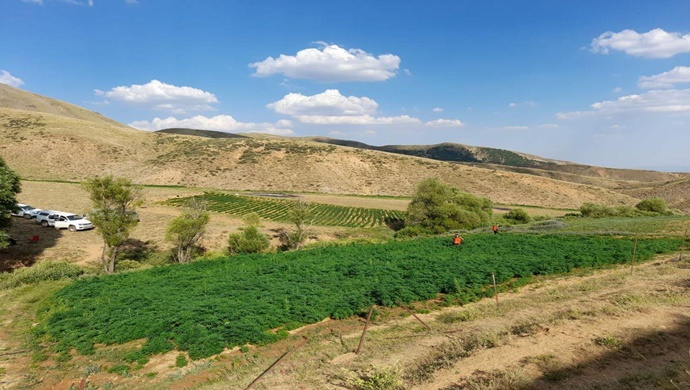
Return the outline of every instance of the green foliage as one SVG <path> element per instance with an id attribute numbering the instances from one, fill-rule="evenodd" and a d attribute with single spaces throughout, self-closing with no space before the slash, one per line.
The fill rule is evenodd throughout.
<path id="1" fill-rule="evenodd" d="M 514 222 L 514 223 L 523 224 L 528 223 L 532 220 L 530 216 L 524 209 L 518 208 L 514 208 L 516 209 L 512 209 L 502 216 L 503 218 Z"/>
<path id="2" fill-rule="evenodd" d="M 10 213 L 15 211 L 17 202 L 16 196 L 21 190 L 20 177 L 8 167 L 4 160 L 0 156 L 0 232 L 5 231 L 11 224 L 11 218 Z M 8 243 L 4 234 L 0 234 L 0 249 L 6 247 Z"/>
<path id="3" fill-rule="evenodd" d="M 79 266 L 65 261 L 44 261 L 38 263 L 31 267 L 18 269 L 11 273 L 4 273 L 0 274 L 0 289 L 6 289 L 28 284 L 33 284 L 45 281 L 68 279 L 75 279 L 84 273 L 83 269 Z"/>
<path id="4" fill-rule="evenodd" d="M 282 250 L 292 250 L 299 249 L 306 240 L 309 234 L 308 229 L 311 225 L 314 218 L 309 203 L 302 201 L 297 201 L 292 206 L 287 215 L 290 222 L 294 224 L 296 230 L 290 231 L 282 231 L 279 236 L 281 243 Z"/>
<path id="5" fill-rule="evenodd" d="M 448 186 L 442 183 L 436 178 L 424 179 L 418 186 L 417 190 L 408 208 L 408 217 L 406 221 L 406 226 L 420 226 L 434 233 L 442 233 L 450 230 L 463 229 L 472 229 L 490 224 L 493 204 L 488 198 L 477 197 Z"/>
<path id="6" fill-rule="evenodd" d="M 290 212 L 294 207 L 295 200 L 279 199 L 271 199 L 259 197 L 213 193 L 209 192 L 195 198 L 205 202 L 209 211 L 225 213 L 243 218 L 248 212 L 255 212 L 260 218 L 274 221 L 294 223 Z M 307 208 L 311 217 L 311 224 L 323 226 L 366 227 L 375 227 L 389 225 L 402 220 L 404 212 L 396 210 L 375 209 L 330 205 L 326 204 L 310 203 Z M 173 198 L 164 203 L 184 207 L 192 198 Z"/>
<path id="7" fill-rule="evenodd" d="M 118 270 L 123 271 L 128 270 L 137 269 L 141 267 L 141 263 L 135 260 L 124 259 L 126 260 L 121 260 L 116 262 Z"/>
<path id="8" fill-rule="evenodd" d="M 188 207 L 184 210 L 182 215 L 176 217 L 169 223 L 166 235 L 166 239 L 174 244 L 176 248 L 175 258 L 180 263 L 186 263 L 191 261 L 193 251 L 197 243 L 201 238 L 210 219 L 210 214 L 205 210 L 205 206 L 202 203 L 198 202 L 191 202 Z"/>
<path id="9" fill-rule="evenodd" d="M 140 204 L 141 188 L 133 185 L 130 179 L 118 178 L 109 175 L 102 177 L 95 177 L 81 184 L 88 193 L 93 205 L 93 211 L 89 214 L 89 218 L 98 229 L 98 233 L 102 236 L 104 243 L 104 249 L 101 260 L 106 273 L 113 273 L 119 249 L 125 244 L 131 231 L 138 224 L 138 216 L 133 211 Z"/>
<path id="10" fill-rule="evenodd" d="M 184 367 L 188 365 L 188 363 L 187 359 L 184 354 L 180 353 L 181 354 L 178 354 L 176 358 L 175 365 L 176 367 L 180 368 Z"/>
<path id="11" fill-rule="evenodd" d="M 242 232 L 230 234 L 228 241 L 228 247 L 230 254 L 234 255 L 241 254 L 245 254 L 260 253 L 269 248 L 270 241 L 267 235 L 260 232 L 256 226 L 250 226 L 243 228 Z"/>
<path id="12" fill-rule="evenodd" d="M 306 324 L 318 322 L 328 317 L 343 318 L 354 315 L 373 304 L 394 306 L 397 300 L 408 302 L 430 299 L 441 293 L 453 294 L 469 301 L 492 295 L 491 274 L 495 272 L 497 282 L 501 284 L 539 274 L 563 273 L 576 268 L 628 262 L 633 250 L 633 238 L 562 235 L 513 234 L 497 235 L 465 235 L 465 244 L 461 247 L 452 246 L 446 236 L 389 242 L 385 244 L 353 245 L 259 255 L 243 255 L 215 260 L 203 260 L 172 267 L 159 267 L 138 271 L 80 279 L 57 292 L 39 315 L 39 325 L 34 328 L 56 343 L 55 349 L 89 351 L 95 343 L 112 344 L 147 339 L 140 352 L 147 356 L 176 349 L 189 352 L 189 359 L 197 359 L 219 353 L 225 348 L 250 344 L 265 344 L 288 336 L 285 327 L 296 322 Z M 660 239 L 638 238 L 636 259 L 649 260 L 654 254 L 677 250 L 681 239 Z"/>
<path id="13" fill-rule="evenodd" d="M 650 198 L 640 201 L 635 207 L 636 209 L 641 211 L 654 213 L 663 215 L 668 213 L 669 211 L 665 200 L 661 198 Z"/>
<path id="14" fill-rule="evenodd" d="M 629 206 L 611 206 L 588 203 L 584 203 L 579 210 L 583 217 L 596 218 L 621 217 L 629 217 L 627 218 L 635 217 L 641 214 Z"/>

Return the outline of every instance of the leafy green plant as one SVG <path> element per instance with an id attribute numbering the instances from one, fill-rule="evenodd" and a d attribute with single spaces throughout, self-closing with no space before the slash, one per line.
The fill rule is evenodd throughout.
<path id="1" fill-rule="evenodd" d="M 33 284 L 49 280 L 74 279 L 82 275 L 84 271 L 80 266 L 64 261 L 44 261 L 38 263 L 31 267 L 19 269 L 11 273 L 4 273 L 0 274 L 0 289 L 6 289 L 15 287 L 26 284 Z"/>
<path id="2" fill-rule="evenodd" d="M 338 246 L 279 253 L 243 255 L 111 275 L 80 279 L 58 291 L 38 314 L 40 323 L 32 330 L 61 351 L 76 349 L 82 353 L 92 352 L 94 343 L 117 344 L 147 338 L 140 351 L 142 355 L 148 356 L 176 349 L 187 352 L 191 360 L 210 356 L 235 346 L 270 343 L 288 336 L 285 328 L 293 323 L 310 324 L 328 318 L 343 318 L 357 314 L 373 304 L 395 306 L 397 301 L 410 302 L 434 298 L 440 293 L 455 294 L 467 302 L 492 295 L 492 272 L 500 285 L 532 276 L 567 272 L 573 268 L 596 267 L 629 261 L 634 246 L 634 238 L 563 235 L 512 234 L 498 235 L 465 235 L 465 244 L 460 248 L 452 246 L 445 236 L 374 244 Z M 638 238 L 636 260 L 642 262 L 655 254 L 678 250 L 680 239 Z"/>

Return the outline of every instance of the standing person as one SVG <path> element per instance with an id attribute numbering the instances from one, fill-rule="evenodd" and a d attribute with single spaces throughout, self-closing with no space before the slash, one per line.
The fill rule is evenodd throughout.
<path id="1" fill-rule="evenodd" d="M 498 229 L 498 225 L 493 225 L 492 228 L 492 230 L 494 234 L 498 234 L 499 230 Z"/>
<path id="2" fill-rule="evenodd" d="M 458 233 L 456 233 L 452 241 L 452 244 L 455 245 L 461 245 L 464 241 L 462 237 L 460 237 Z"/>

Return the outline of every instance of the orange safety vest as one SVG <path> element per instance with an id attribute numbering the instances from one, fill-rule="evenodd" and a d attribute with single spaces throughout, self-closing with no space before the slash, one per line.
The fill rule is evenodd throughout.
<path id="1" fill-rule="evenodd" d="M 453 245 L 461 245 L 463 241 L 463 239 L 461 237 L 454 237 L 453 240 Z"/>

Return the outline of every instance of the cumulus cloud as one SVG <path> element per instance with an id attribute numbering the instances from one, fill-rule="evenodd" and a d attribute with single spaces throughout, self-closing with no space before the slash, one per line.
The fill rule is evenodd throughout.
<path id="1" fill-rule="evenodd" d="M 610 50 L 622 51 L 629 55 L 648 58 L 668 58 L 677 54 L 690 52 L 690 34 L 681 35 L 681 33 L 673 32 L 667 32 L 662 29 L 658 28 L 641 34 L 633 30 L 626 30 L 616 33 L 610 31 L 602 34 L 591 42 L 591 51 L 597 53 L 608 54 Z"/>
<path id="2" fill-rule="evenodd" d="M 136 121 L 129 124 L 129 126 L 142 130 L 153 131 L 169 128 L 186 128 L 227 132 L 250 132 L 265 133 L 277 135 L 289 135 L 294 133 L 290 128 L 290 121 L 279 121 L 274 124 L 266 123 L 239 122 L 229 115 L 221 115 L 210 117 L 199 115 L 193 117 L 184 119 L 178 119 L 172 116 L 165 118 L 155 118 L 150 121 Z"/>
<path id="3" fill-rule="evenodd" d="M 113 100 L 171 112 L 177 114 L 184 114 L 189 112 L 208 111 L 216 110 L 210 104 L 218 103 L 218 100 L 214 94 L 195 88 L 184 86 L 176 86 L 164 83 L 157 80 L 153 80 L 148 83 L 143 85 L 120 86 L 115 87 L 108 91 L 95 90 L 96 95 Z"/>
<path id="4" fill-rule="evenodd" d="M 444 111 L 443 108 L 437 107 L 436 107 L 432 109 L 432 112 L 437 113 L 443 112 Z"/>
<path id="5" fill-rule="evenodd" d="M 0 84 L 4 84 L 17 88 L 18 88 L 25 83 L 22 79 L 15 77 L 8 72 L 8 71 L 3 70 L 1 71 L 0 72 Z"/>
<path id="6" fill-rule="evenodd" d="M 641 76 L 638 81 L 638 85 L 642 88 L 647 89 L 666 89 L 673 88 L 675 84 L 690 83 L 690 67 L 682 66 L 678 66 L 667 72 L 651 76 Z"/>
<path id="7" fill-rule="evenodd" d="M 307 79 L 330 83 L 331 82 L 357 81 L 364 82 L 383 81 L 395 76 L 400 63 L 400 57 L 390 54 L 384 54 L 377 57 L 359 49 L 351 49 L 347 50 L 337 45 L 329 45 L 323 44 L 321 48 L 311 48 L 302 50 L 293 56 L 281 54 L 278 58 L 269 57 L 263 61 L 250 64 L 249 67 L 255 69 L 253 76 L 264 77 L 276 74 L 282 74 L 290 78 L 299 79 Z"/>
<path id="8" fill-rule="evenodd" d="M 346 124 L 359 125 L 392 124 L 419 123 L 419 119 L 405 115 L 392 117 L 384 117 L 376 116 L 378 105 L 374 100 L 367 97 L 344 96 L 336 89 L 330 89 L 322 93 L 310 96 L 306 96 L 298 93 L 291 93 L 285 96 L 281 100 L 268 104 L 267 107 L 278 113 L 292 116 L 302 123 L 315 124 Z"/>
<path id="9" fill-rule="evenodd" d="M 592 104 L 590 111 L 582 111 L 558 113 L 556 118 L 563 119 L 575 119 L 585 117 L 600 115 L 609 115 L 621 113 L 641 112 L 644 113 L 690 113 L 690 89 L 684 89 L 680 90 L 672 89 L 667 90 L 653 90 L 640 94 L 623 96 L 615 100 L 599 102 Z"/>
<path id="10" fill-rule="evenodd" d="M 425 123 L 426 126 L 439 128 L 456 127 L 461 127 L 465 125 L 459 120 L 455 119 L 436 119 L 438 120 L 429 121 Z"/>

